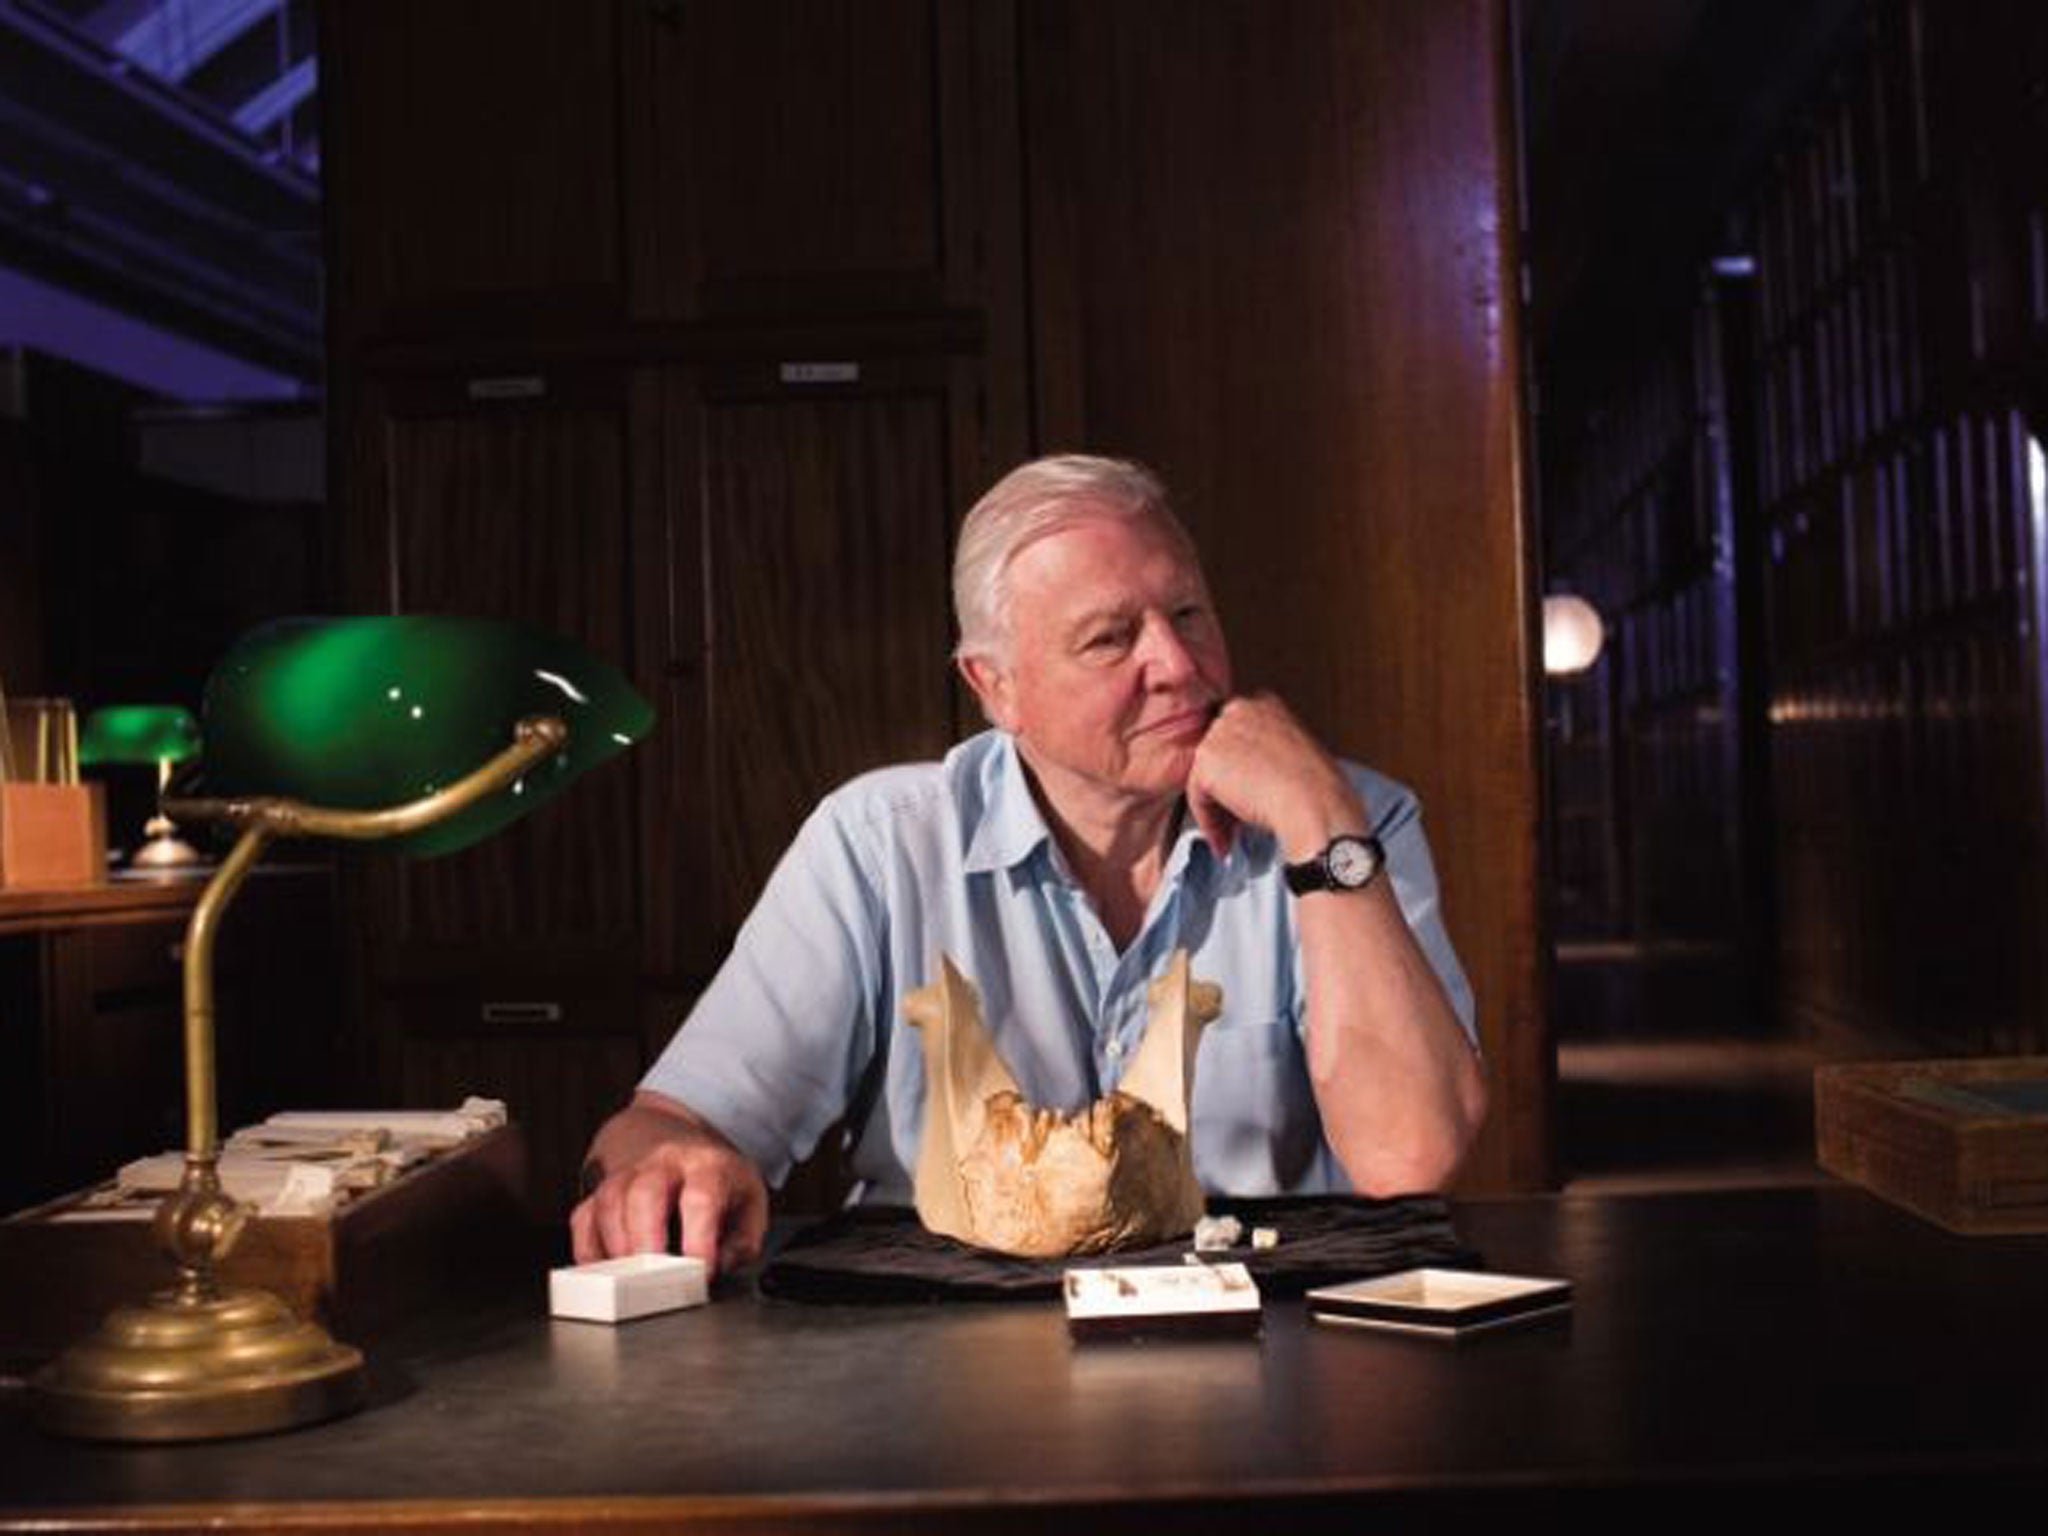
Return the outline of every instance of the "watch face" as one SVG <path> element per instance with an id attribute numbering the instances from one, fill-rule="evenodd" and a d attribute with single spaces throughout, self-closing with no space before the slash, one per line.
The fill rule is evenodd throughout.
<path id="1" fill-rule="evenodd" d="M 1373 847 L 1366 840 L 1342 836 L 1331 843 L 1326 854 L 1326 864 L 1332 880 L 1340 887 L 1354 889 L 1369 883 L 1379 866 L 1379 860 Z"/>

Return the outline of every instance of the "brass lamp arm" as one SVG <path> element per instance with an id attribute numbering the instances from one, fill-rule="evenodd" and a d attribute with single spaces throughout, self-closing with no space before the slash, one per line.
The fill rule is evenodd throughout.
<path id="1" fill-rule="evenodd" d="M 567 742 L 567 726 L 555 716 L 534 716 L 517 722 L 514 743 L 453 784 L 403 805 L 367 812 L 318 807 L 279 797 L 180 800 L 167 803 L 177 817 L 190 821 L 223 820 L 242 827 L 242 834 L 200 898 L 189 921 L 184 960 L 185 1044 L 187 1067 L 187 1159 L 210 1163 L 217 1151 L 213 952 L 222 913 L 265 847 L 275 837 L 307 835 L 363 840 L 400 835 L 458 812 L 511 783 Z"/>
<path id="2" fill-rule="evenodd" d="M 373 840 L 410 833 L 461 811 L 517 780 L 523 773 L 561 748 L 568 736 L 566 725 L 554 716 L 530 716 L 516 723 L 514 743 L 456 782 L 400 806 L 364 811 L 315 806 L 283 797 L 175 799 L 164 802 L 165 813 L 180 821 L 223 821 L 248 829 L 261 828 L 274 836 L 319 836 L 350 840 Z"/>

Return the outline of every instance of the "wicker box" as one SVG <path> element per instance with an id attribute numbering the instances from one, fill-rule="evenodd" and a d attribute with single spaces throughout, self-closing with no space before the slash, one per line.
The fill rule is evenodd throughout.
<path id="1" fill-rule="evenodd" d="M 1974 1234 L 2048 1232 L 2048 1056 L 1822 1066 L 1815 1071 L 1816 1150 L 1820 1165 L 1956 1233 Z"/>

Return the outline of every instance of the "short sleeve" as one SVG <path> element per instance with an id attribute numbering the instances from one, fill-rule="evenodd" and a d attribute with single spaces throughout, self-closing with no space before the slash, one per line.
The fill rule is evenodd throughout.
<path id="1" fill-rule="evenodd" d="M 1381 841 L 1396 900 L 1422 952 L 1437 975 L 1461 1027 L 1476 1049 L 1478 1044 L 1474 997 L 1443 921 L 1438 880 L 1415 794 L 1404 786 L 1357 764 L 1346 762 L 1344 768 L 1364 800 L 1372 820 L 1373 835 Z M 1300 959 L 1297 941 L 1295 960 L 1298 974 Z"/>
<path id="2" fill-rule="evenodd" d="M 886 913 L 861 827 L 828 799 L 807 821 L 771 876 L 727 959 L 641 1084 L 688 1105 L 749 1156 L 769 1181 L 777 1185 L 844 1111 L 875 1049 L 880 959 L 887 951 Z"/>

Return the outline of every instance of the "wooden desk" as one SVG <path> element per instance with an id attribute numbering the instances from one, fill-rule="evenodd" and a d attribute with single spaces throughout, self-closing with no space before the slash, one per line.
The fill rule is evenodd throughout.
<path id="1" fill-rule="evenodd" d="M 287 1436 L 230 1444 L 132 1450 L 49 1441 L 27 1426 L 22 1392 L 0 1394 L 0 1524 L 151 1530 L 210 1520 L 223 1526 L 411 1529 L 998 1530 L 1101 1528 L 1360 1530 L 1562 1513 L 1579 1520 L 1765 1515 L 1783 1485 L 1823 1490 L 1830 1519 L 2048 1480 L 2048 1238 L 1964 1239 L 1940 1232 L 1847 1185 L 1815 1189 L 1482 1204 L 1463 1208 L 1460 1225 L 1497 1268 L 1569 1275 L 1579 1288 L 1571 1323 L 1449 1344 L 1309 1324 L 1298 1304 L 1270 1304 L 1260 1340 L 1071 1344 L 1056 1305 L 828 1309 L 738 1298 L 620 1328 L 547 1321 L 541 1280 L 492 1306 L 462 1305 L 375 1356 L 376 1404 L 355 1418 Z"/>

